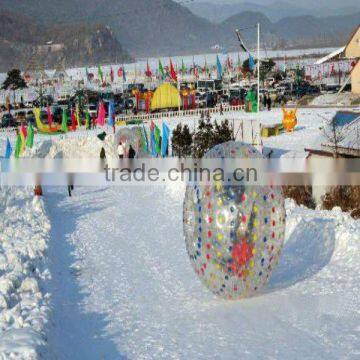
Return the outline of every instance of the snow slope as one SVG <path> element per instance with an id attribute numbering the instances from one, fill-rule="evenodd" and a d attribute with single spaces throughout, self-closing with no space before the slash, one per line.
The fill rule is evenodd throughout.
<path id="1" fill-rule="evenodd" d="M 49 311 L 48 300 L 48 295 L 43 292 L 43 285 L 50 277 L 49 271 L 46 265 L 45 254 L 49 239 L 50 224 L 46 216 L 42 200 L 33 196 L 32 192 L 24 189 L 2 189 L 0 191 L 0 359 L 35 359 L 39 354 L 40 349 L 45 343 L 45 334 L 44 327 L 47 321 Z"/>
<path id="2" fill-rule="evenodd" d="M 360 357 L 360 299 L 359 292 L 360 224 L 336 209 L 332 212 L 314 211 L 296 207 L 291 203 L 287 204 L 287 236 L 282 258 L 265 293 L 255 298 L 234 302 L 227 302 L 216 298 L 203 287 L 193 271 L 186 253 L 182 232 L 182 212 L 183 186 L 171 185 L 164 187 L 109 188 L 105 189 L 79 188 L 75 190 L 72 198 L 67 198 L 65 189 L 49 189 L 46 199 L 53 227 L 52 232 L 53 239 L 50 250 L 50 268 L 54 276 L 52 285 L 53 301 L 53 323 L 48 332 L 49 344 L 47 358 L 56 359 L 240 359 L 355 359 Z"/>

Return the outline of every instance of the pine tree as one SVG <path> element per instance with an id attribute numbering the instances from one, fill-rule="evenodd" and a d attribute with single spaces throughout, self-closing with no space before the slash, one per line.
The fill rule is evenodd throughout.
<path id="1" fill-rule="evenodd" d="M 193 146 L 193 156 L 196 158 L 202 158 L 207 151 L 213 147 L 214 141 L 214 128 L 209 117 L 206 119 L 200 119 L 198 129 L 194 135 Z"/>
<path id="2" fill-rule="evenodd" d="M 7 73 L 7 77 L 2 85 L 2 90 L 6 90 L 10 89 L 16 91 L 14 90 L 22 89 L 27 87 L 25 80 L 23 79 L 21 75 L 21 71 L 17 69 L 12 69 Z"/>
<path id="3" fill-rule="evenodd" d="M 174 155 L 180 158 L 182 157 L 186 157 L 191 155 L 192 145 L 192 141 L 193 141 L 191 132 L 190 131 L 188 126 L 186 125 L 182 128 L 182 124 L 178 124 L 176 128 L 174 130 L 172 136 L 172 147 L 173 155 Z"/>
<path id="4" fill-rule="evenodd" d="M 214 138 L 214 146 L 218 144 L 221 144 L 229 141 L 233 141 L 234 139 L 233 133 L 233 129 L 230 125 L 228 120 L 227 119 L 223 121 L 222 121 L 220 125 L 215 121 Z"/>

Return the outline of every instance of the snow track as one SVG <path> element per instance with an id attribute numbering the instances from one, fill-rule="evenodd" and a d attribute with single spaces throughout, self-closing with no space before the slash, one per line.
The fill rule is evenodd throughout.
<path id="1" fill-rule="evenodd" d="M 360 330 L 359 267 L 360 249 L 359 240 L 360 224 L 340 212 L 323 212 L 307 210 L 288 204 L 287 238 L 282 259 L 265 294 L 248 300 L 233 302 L 219 300 L 203 288 L 190 266 L 182 235 L 182 190 L 160 188 L 121 188 L 96 189 L 75 189 L 72 199 L 67 197 L 65 189 L 54 189 L 46 196 L 53 228 L 53 242 L 50 251 L 51 271 L 53 275 L 53 323 L 49 330 L 49 358 L 54 359 L 237 359 L 241 358 L 252 359 L 354 359 L 359 357 Z"/>

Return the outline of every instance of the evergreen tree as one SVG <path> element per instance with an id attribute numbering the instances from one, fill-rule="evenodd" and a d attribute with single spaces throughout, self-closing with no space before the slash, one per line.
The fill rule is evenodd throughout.
<path id="1" fill-rule="evenodd" d="M 172 149 L 173 155 L 174 155 L 180 158 L 182 157 L 186 157 L 191 155 L 192 145 L 192 141 L 193 141 L 191 132 L 190 131 L 188 126 L 186 125 L 182 128 L 182 124 L 178 124 L 176 128 L 174 130 L 172 134 Z"/>
<path id="2" fill-rule="evenodd" d="M 25 80 L 23 79 L 21 75 L 21 71 L 17 69 L 12 69 L 7 73 L 7 77 L 2 85 L 2 90 L 6 90 L 10 89 L 16 91 L 14 90 L 22 89 L 27 87 Z"/>
<path id="3" fill-rule="evenodd" d="M 272 59 L 267 59 L 269 60 L 265 60 L 261 61 L 260 66 L 260 79 L 263 83 L 264 82 L 270 72 L 272 71 L 276 64 L 275 63 Z"/>
<path id="4" fill-rule="evenodd" d="M 194 135 L 193 146 L 193 156 L 196 158 L 202 158 L 209 149 L 213 147 L 214 141 L 214 128 L 209 117 L 205 119 L 200 119 L 198 129 Z"/>
<path id="5" fill-rule="evenodd" d="M 215 121 L 214 138 L 214 146 L 216 145 L 235 140 L 233 134 L 233 130 L 232 126 L 230 126 L 229 122 L 226 118 L 226 120 L 222 121 L 220 125 Z"/>

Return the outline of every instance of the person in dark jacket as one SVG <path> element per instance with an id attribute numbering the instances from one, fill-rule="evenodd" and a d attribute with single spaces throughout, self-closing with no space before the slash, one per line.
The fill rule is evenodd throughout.
<path id="1" fill-rule="evenodd" d="M 264 93 L 263 98 L 263 106 L 265 110 L 267 106 L 267 97 L 266 93 Z"/>
<path id="2" fill-rule="evenodd" d="M 135 158 L 136 154 L 135 150 L 133 149 L 132 145 L 130 145 L 128 155 L 129 158 L 131 159 Z"/>
<path id="3" fill-rule="evenodd" d="M 72 192 L 74 189 L 74 185 L 68 185 L 68 194 L 70 198 L 72 196 Z"/>
<path id="4" fill-rule="evenodd" d="M 268 96 L 267 99 L 267 103 L 268 111 L 271 111 L 272 101 L 270 96 Z"/>

